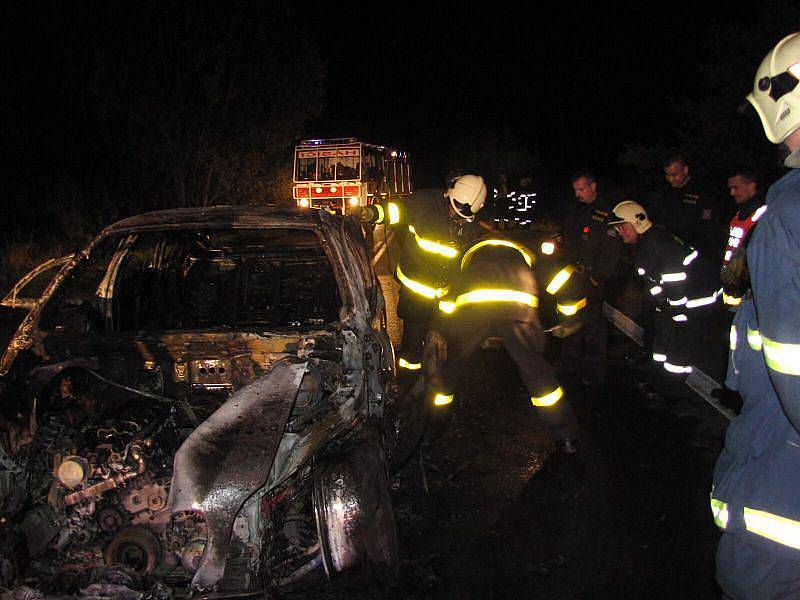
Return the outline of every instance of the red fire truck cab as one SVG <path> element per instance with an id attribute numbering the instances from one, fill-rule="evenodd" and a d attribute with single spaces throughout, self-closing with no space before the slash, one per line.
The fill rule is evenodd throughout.
<path id="1" fill-rule="evenodd" d="M 342 214 L 348 206 L 366 206 L 378 202 L 387 195 L 406 195 L 412 193 L 411 172 L 408 154 L 399 150 L 362 142 L 354 138 L 335 138 L 331 139 L 310 139 L 301 141 L 295 148 L 293 196 L 299 207 L 322 209 Z"/>

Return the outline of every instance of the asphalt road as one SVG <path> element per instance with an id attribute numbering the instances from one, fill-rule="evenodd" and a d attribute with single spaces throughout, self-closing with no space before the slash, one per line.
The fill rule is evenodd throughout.
<path id="1" fill-rule="evenodd" d="M 401 545 L 402 567 L 399 579 L 349 587 L 349 596 L 384 598 L 562 598 L 566 599 L 639 598 L 719 598 L 712 561 L 718 535 L 707 504 L 713 466 L 721 447 L 727 420 L 698 395 L 657 404 L 645 402 L 633 391 L 637 374 L 622 359 L 636 346 L 616 329 L 611 337 L 610 384 L 589 390 L 575 380 L 563 380 L 567 399 L 573 404 L 581 425 L 583 441 L 578 460 L 563 460 L 555 455 L 549 435 L 533 415 L 526 392 L 509 357 L 502 348 L 483 349 L 457 392 L 457 400 L 438 435 L 428 437 L 420 450 L 395 478 L 393 498 Z M 377 265 L 386 296 L 393 340 L 400 341 L 395 314 L 396 285 L 389 275 L 393 256 L 391 245 L 381 255 Z M 378 251 L 384 234 L 377 232 Z"/>

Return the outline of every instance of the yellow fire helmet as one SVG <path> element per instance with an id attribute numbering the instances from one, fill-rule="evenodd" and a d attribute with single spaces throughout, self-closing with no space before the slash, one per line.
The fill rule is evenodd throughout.
<path id="1" fill-rule="evenodd" d="M 766 55 L 756 73 L 753 91 L 746 98 L 753 105 L 759 116 L 767 138 L 774 144 L 780 144 L 795 130 L 800 126 L 800 52 L 800 31 L 784 38 Z"/>

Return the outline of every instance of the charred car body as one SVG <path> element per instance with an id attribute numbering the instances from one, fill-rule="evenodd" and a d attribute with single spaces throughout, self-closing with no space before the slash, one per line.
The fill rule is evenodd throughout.
<path id="1" fill-rule="evenodd" d="M 383 298 L 356 223 L 317 211 L 302 213 L 265 207 L 245 209 L 216 207 L 147 213 L 109 226 L 86 249 L 66 262 L 18 328 L 0 362 L 3 446 L 0 450 L 0 506 L 4 546 L 1 571 L 6 586 L 24 584 L 49 593 L 73 592 L 91 585 L 116 585 L 180 595 L 199 590 L 227 594 L 291 588 L 367 563 L 391 571 L 397 564 L 395 528 L 387 489 L 385 431 L 398 441 L 398 422 L 388 418 L 393 367 L 392 347 L 385 330 Z"/>

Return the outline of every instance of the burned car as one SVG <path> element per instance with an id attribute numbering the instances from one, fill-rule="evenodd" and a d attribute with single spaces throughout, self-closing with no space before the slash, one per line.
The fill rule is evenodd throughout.
<path id="1" fill-rule="evenodd" d="M 0 567 L 4 587 L 25 585 L 48 594 L 76 593 L 94 585 L 107 589 L 157 590 L 164 597 L 183 597 L 202 590 L 219 597 L 295 589 L 365 564 L 390 573 L 397 567 L 396 531 L 387 484 L 387 439 L 397 447 L 401 428 L 389 415 L 394 359 L 386 328 L 383 298 L 357 223 L 318 211 L 300 213 L 289 209 L 215 207 L 154 212 L 123 220 L 105 229 L 86 249 L 67 259 L 18 328 L 0 362 L 2 409 L 0 461 L 0 520 L 4 542 Z"/>

